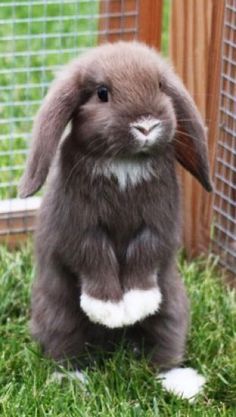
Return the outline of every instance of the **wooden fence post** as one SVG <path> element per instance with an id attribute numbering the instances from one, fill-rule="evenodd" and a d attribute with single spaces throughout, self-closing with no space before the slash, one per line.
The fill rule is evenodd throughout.
<path id="1" fill-rule="evenodd" d="M 215 136 L 217 120 L 219 97 L 220 63 L 220 56 L 224 9 L 224 0 L 172 0 L 171 27 L 171 57 L 177 72 L 183 80 L 185 85 L 190 92 L 196 103 L 202 115 L 209 130 L 209 143 L 211 170 L 213 172 L 215 150 L 217 145 Z M 181 168 L 179 169 L 183 187 L 184 234 L 184 244 L 187 249 L 189 254 L 197 254 L 203 250 L 209 243 L 211 214 L 211 198 L 187 172 Z"/>
<path id="2" fill-rule="evenodd" d="M 100 18 L 99 28 L 100 32 L 98 41 L 100 43 L 108 41 L 113 42 L 119 40 L 132 40 L 136 39 L 142 41 L 159 49 L 161 44 L 162 18 L 162 10 L 163 0 L 101 0 L 100 5 L 100 15 L 105 17 Z"/>
<path id="3" fill-rule="evenodd" d="M 139 16 L 139 20 L 138 25 L 139 27 L 138 40 L 142 41 L 150 45 L 160 49 L 161 45 L 162 21 L 163 0 L 139 0 L 139 9 L 140 7 Z"/>
<path id="4" fill-rule="evenodd" d="M 217 138 L 219 126 L 218 127 L 219 122 L 220 90 L 220 77 L 222 61 L 222 44 L 224 20 L 225 4 L 225 0 L 212 0 L 213 5 L 212 12 L 212 26 L 209 58 L 208 65 L 208 80 L 206 96 L 207 100 L 207 110 L 206 115 L 208 123 L 208 140 L 209 156 L 211 172 L 211 176 L 214 178 L 216 156 L 217 150 Z M 206 196 L 205 204 L 203 206 L 203 216 L 202 223 L 203 235 L 202 248 L 204 249 L 209 245 L 211 224 L 213 208 L 213 197 L 211 193 Z"/>

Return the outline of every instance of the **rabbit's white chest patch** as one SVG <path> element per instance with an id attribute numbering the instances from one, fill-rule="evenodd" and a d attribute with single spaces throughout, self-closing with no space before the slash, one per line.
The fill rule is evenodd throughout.
<path id="1" fill-rule="evenodd" d="M 115 161 L 110 161 L 101 165 L 94 167 L 93 174 L 96 175 L 103 175 L 108 178 L 112 178 L 112 177 L 116 178 L 121 189 L 125 189 L 129 185 L 134 186 L 139 183 L 143 181 L 149 181 L 154 175 L 154 171 L 152 166 L 151 161 L 142 161 L 144 162 L 136 161 L 130 161 L 119 160 Z"/>

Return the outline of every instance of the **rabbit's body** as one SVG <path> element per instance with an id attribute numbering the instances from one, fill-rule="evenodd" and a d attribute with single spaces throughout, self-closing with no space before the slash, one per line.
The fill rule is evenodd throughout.
<path id="1" fill-rule="evenodd" d="M 110 341 L 125 326 L 127 336 L 143 343 L 152 356 L 152 361 L 162 367 L 169 367 L 181 362 L 184 353 L 188 320 L 188 304 L 183 284 L 177 272 L 175 256 L 179 241 L 180 224 L 179 205 L 179 193 L 175 170 L 176 159 L 198 179 L 209 192 L 211 185 L 209 179 L 204 127 L 195 105 L 178 78 L 160 56 L 146 46 L 136 43 L 120 43 L 99 47 L 73 63 L 52 86 L 35 123 L 33 147 L 21 188 L 22 196 L 30 195 L 40 187 L 45 179 L 59 140 L 68 121 L 72 123 L 71 132 L 62 140 L 51 170 L 47 191 L 42 203 L 37 230 L 37 279 L 33 289 L 32 312 L 32 332 L 50 356 L 57 359 L 77 357 L 87 343 Z"/>
<path id="2" fill-rule="evenodd" d="M 118 304 L 126 291 L 141 289 L 140 300 L 135 293 L 133 301 L 139 302 L 134 312 L 142 311 L 142 302 L 144 291 L 158 286 L 162 299 L 158 313 L 128 329 L 127 336 L 143 345 L 144 338 L 147 343 L 147 349 L 153 349 L 153 360 L 160 366 L 170 366 L 181 361 L 183 356 L 188 322 L 187 301 L 184 288 L 176 269 L 174 257 L 179 238 L 178 199 L 178 187 L 174 173 L 174 155 L 168 155 L 168 161 L 152 161 L 153 175 L 147 180 L 143 180 L 135 185 L 128 179 L 126 188 L 122 190 L 116 177 L 108 178 L 104 175 L 93 175 L 92 171 L 95 161 L 84 160 L 80 165 L 77 172 L 71 162 L 67 168 L 69 173 L 63 179 L 67 178 L 73 168 L 75 173 L 73 186 L 68 186 L 60 177 L 60 165 L 66 163 L 60 153 L 60 160 L 52 171 L 48 190 L 43 201 L 38 223 L 37 242 L 38 277 L 35 285 L 32 306 L 32 331 L 50 356 L 59 359 L 78 355 L 82 350 L 86 342 L 102 344 L 113 340 L 117 333 L 102 326 L 96 326 L 89 321 L 80 306 L 81 288 L 84 282 L 86 292 L 96 299 L 111 301 Z M 120 312 L 114 310 L 115 318 L 106 317 L 109 327 L 121 327 L 123 318 L 119 316 Z M 110 247 L 115 256 L 110 266 L 107 260 Z M 135 262 L 126 255 L 131 247 L 134 255 L 136 249 Z M 96 251 L 93 245 L 93 236 L 96 236 Z M 62 146 L 69 146 L 69 137 Z M 85 256 L 88 262 L 84 272 Z M 171 174 L 171 181 L 164 179 Z M 75 160 L 79 157 L 74 149 Z M 90 276 L 90 269 L 96 272 Z M 160 207 L 163 214 L 159 216 Z M 50 185 L 53 182 L 53 191 Z M 112 271 L 109 277 L 108 270 Z"/>
<path id="3" fill-rule="evenodd" d="M 148 157 L 142 157 L 143 167 L 138 175 L 135 161 L 125 161 L 130 169 L 120 173 L 107 176 L 107 166 L 111 166 L 111 161 L 99 161 L 84 157 L 71 144 L 74 136 L 68 136 L 62 145 L 73 151 L 73 155 L 64 151 L 59 153 L 59 161 L 53 167 L 50 180 L 53 184 L 44 198 L 39 219 L 37 237 L 38 281 L 41 282 L 41 268 L 45 269 L 48 276 L 48 264 L 59 266 L 67 273 L 74 277 L 76 289 L 72 294 L 78 309 L 81 291 L 90 297 L 86 312 L 94 316 L 93 321 L 112 327 L 133 324 L 156 310 L 160 303 L 162 296 L 162 278 L 173 264 L 179 236 L 178 201 L 178 188 L 175 175 L 174 157 L 170 149 L 167 159 L 154 160 Z M 47 278 L 40 283 L 41 288 L 45 285 L 45 293 L 50 292 L 51 279 Z M 105 309 L 104 324 L 98 313 L 101 307 Z M 93 308 L 96 299 L 105 302 L 103 307 L 97 305 Z M 158 306 L 152 305 L 153 293 L 158 299 Z M 124 294 L 126 298 L 128 293 L 127 307 L 122 306 Z M 135 164 L 134 177 L 132 181 L 132 164 Z M 107 302 L 113 302 L 112 308 L 107 307 Z M 38 310 L 34 301 L 32 308 Z M 76 160 L 80 160 L 80 164 L 76 167 Z M 119 183 L 118 175 L 124 180 Z M 146 164 L 147 174 L 143 173 Z M 148 299 L 142 302 L 146 294 Z M 70 183 L 66 180 L 71 176 Z M 171 181 L 167 179 L 171 174 Z M 161 209 L 162 216 L 158 215 Z M 63 176 L 59 173 L 63 170 Z"/>

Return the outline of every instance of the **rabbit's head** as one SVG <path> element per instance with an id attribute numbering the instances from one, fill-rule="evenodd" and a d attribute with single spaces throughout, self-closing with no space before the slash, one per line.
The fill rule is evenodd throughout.
<path id="1" fill-rule="evenodd" d="M 51 162 L 68 121 L 72 122 L 71 136 L 85 155 L 92 155 L 98 158 L 146 158 L 150 155 L 160 155 L 173 145 L 177 160 L 200 181 L 207 190 L 211 191 L 207 154 L 205 131 L 200 115 L 190 96 L 167 62 L 156 52 L 145 45 L 134 42 L 120 42 L 100 46 L 88 52 L 72 63 L 62 72 L 53 84 L 40 109 L 34 125 L 32 146 L 24 175 L 20 187 L 20 197 L 26 197 L 36 192 L 42 185 L 46 178 Z"/>

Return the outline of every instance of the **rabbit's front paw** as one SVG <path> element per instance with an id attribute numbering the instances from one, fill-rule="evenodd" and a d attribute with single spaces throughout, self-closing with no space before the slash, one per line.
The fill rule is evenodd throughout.
<path id="1" fill-rule="evenodd" d="M 146 289 L 142 289 L 136 288 L 130 290 L 125 293 L 124 297 L 124 301 L 125 317 L 126 325 L 131 325 L 138 321 L 142 320 L 148 316 L 152 315 L 158 311 L 162 300 L 162 296 L 159 287 L 157 286 Z"/>
<path id="2" fill-rule="evenodd" d="M 92 322 L 98 323 L 110 328 L 116 328 L 121 327 L 125 325 L 125 317 L 124 304 L 123 300 L 116 301 L 99 299 L 87 294 L 88 293 L 81 293 L 80 304 L 82 309 L 86 314 Z"/>

